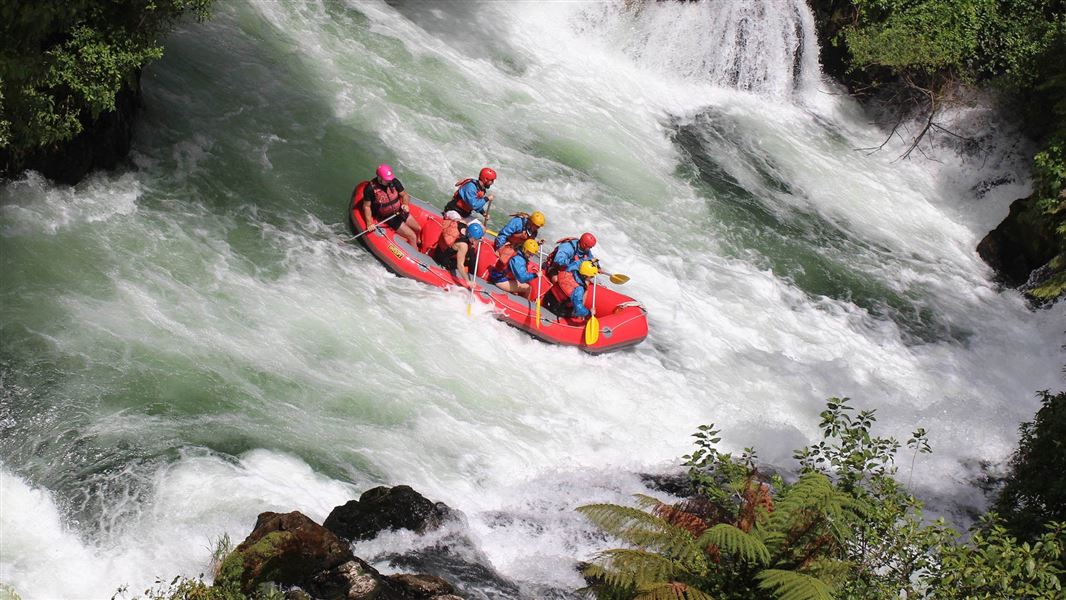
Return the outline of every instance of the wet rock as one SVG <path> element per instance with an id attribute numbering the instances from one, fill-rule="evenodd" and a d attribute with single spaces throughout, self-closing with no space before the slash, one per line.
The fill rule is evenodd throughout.
<path id="1" fill-rule="evenodd" d="M 355 559 L 348 545 L 331 532 L 299 512 L 282 514 L 270 512 L 261 513 L 252 532 L 221 564 L 216 585 L 235 587 L 245 594 L 251 594 L 260 583 L 273 582 L 287 586 L 299 586 L 316 595 L 315 589 L 320 582 L 315 581 L 317 574 L 328 571 Z"/>
<path id="2" fill-rule="evenodd" d="M 443 597 L 457 598 L 454 594 L 455 590 L 453 586 L 445 580 L 437 576 L 422 574 L 398 574 L 388 576 L 389 580 L 404 592 L 405 597 L 415 600 L 439 600 Z"/>
<path id="3" fill-rule="evenodd" d="M 1006 285 L 1016 287 L 1028 282 L 1033 271 L 1049 263 L 1056 255 L 1057 250 L 1053 232 L 1047 230 L 1048 219 L 1043 219 L 1033 197 L 1015 200 L 1011 205 L 1008 216 L 1002 223 L 984 237 L 976 248 L 981 258 L 993 268 Z"/>
<path id="4" fill-rule="evenodd" d="M 373 488 L 363 493 L 360 497 L 334 509 L 322 525 L 338 536 L 351 540 L 365 540 L 374 538 L 382 531 L 397 529 L 407 529 L 420 534 L 438 527 L 446 520 L 455 514 L 446 504 L 432 502 L 408 486 L 403 485 L 390 488 L 384 486 Z"/>

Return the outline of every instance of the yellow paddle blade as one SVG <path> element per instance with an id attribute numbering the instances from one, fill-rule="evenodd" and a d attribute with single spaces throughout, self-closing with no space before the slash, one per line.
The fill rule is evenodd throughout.
<path id="1" fill-rule="evenodd" d="M 623 274 L 610 274 L 610 282 L 617 284 L 624 284 L 630 280 L 630 278 Z"/>
<path id="2" fill-rule="evenodd" d="M 598 341 L 600 330 L 597 317 L 593 316 L 589 317 L 585 327 L 584 335 L 585 343 L 589 346 L 593 345 Z"/>
<path id="3" fill-rule="evenodd" d="M 535 309 L 535 325 L 537 329 L 541 329 L 541 302 L 539 297 L 536 302 Z"/>

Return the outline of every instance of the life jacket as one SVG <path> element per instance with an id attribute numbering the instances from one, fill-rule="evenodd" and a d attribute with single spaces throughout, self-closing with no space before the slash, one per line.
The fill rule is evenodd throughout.
<path id="1" fill-rule="evenodd" d="M 568 271 L 560 271 L 558 275 L 556 282 L 549 290 L 561 304 L 561 306 L 570 306 L 571 298 L 571 294 L 579 287 L 584 287 L 572 273 Z"/>
<path id="2" fill-rule="evenodd" d="M 518 232 L 509 236 L 505 241 L 505 245 L 509 245 L 515 248 L 519 248 L 523 242 L 529 239 L 533 239 L 534 235 L 529 230 L 530 225 L 529 220 L 530 215 L 528 213 L 521 212 L 517 213 L 514 213 L 508 216 L 515 217 L 519 217 L 523 219 L 523 228 Z"/>
<path id="3" fill-rule="evenodd" d="M 372 192 L 371 203 L 371 210 L 376 219 L 390 216 L 396 213 L 400 210 L 401 202 L 400 194 L 396 189 L 391 186 L 381 186 L 375 180 L 371 180 L 368 184 Z"/>
<path id="4" fill-rule="evenodd" d="M 509 261 L 516 255 L 516 250 L 512 246 L 505 244 L 497 252 L 498 258 L 497 262 L 489 270 L 498 274 L 503 275 L 509 280 L 515 280 L 514 274 L 509 267 Z"/>
<path id="5" fill-rule="evenodd" d="M 451 200 L 445 208 L 445 211 L 451 210 L 455 210 L 465 217 L 469 215 L 474 209 L 461 197 L 459 193 L 462 187 L 473 181 L 477 189 L 476 194 L 478 198 L 484 197 L 486 189 L 481 185 L 479 180 L 472 178 L 467 178 L 459 181 L 455 184 L 456 190 Z"/>
<path id="6" fill-rule="evenodd" d="M 562 270 L 561 266 L 555 264 L 555 259 L 558 249 L 564 243 L 579 239 L 575 237 L 566 237 L 556 241 L 556 246 L 548 256 L 545 265 L 545 274 L 549 277 L 554 277 Z M 581 249 L 575 245 L 575 252 Z"/>
<path id="7" fill-rule="evenodd" d="M 434 249 L 434 258 L 441 262 L 445 262 L 455 258 L 457 251 L 453 247 L 457 242 L 464 241 L 476 252 L 476 245 L 472 243 L 466 235 L 466 227 L 464 223 L 460 230 L 460 222 L 445 219 L 438 243 Z M 466 261 L 470 262 L 470 253 L 468 252 Z"/>
<path id="8" fill-rule="evenodd" d="M 437 246 L 437 252 L 454 252 L 451 247 L 463 236 L 459 229 L 459 222 L 445 219 Z"/>

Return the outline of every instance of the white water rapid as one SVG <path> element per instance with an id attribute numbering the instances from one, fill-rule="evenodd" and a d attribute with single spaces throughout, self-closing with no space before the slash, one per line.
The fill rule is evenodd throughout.
<path id="1" fill-rule="evenodd" d="M 30 174 L 0 187 L 0 579 L 25 598 L 109 598 L 124 584 L 134 595 L 159 578 L 205 573 L 215 538 L 244 539 L 259 512 L 300 510 L 320 522 L 331 509 L 375 485 L 406 484 L 465 513 L 466 524 L 428 538 L 396 533 L 356 546 L 356 553 L 390 570 L 383 557 L 464 533 L 468 559 L 490 565 L 507 583 L 468 580 L 462 592 L 469 598 L 566 597 L 583 582 L 573 567 L 608 545 L 573 509 L 586 502 L 623 502 L 645 489 L 637 473 L 676 469 L 698 425 L 715 422 L 727 451 L 754 445 L 763 461 L 788 469 L 792 450 L 819 439 L 818 414 L 829 396 L 850 396 L 858 408 L 877 408 L 878 433 L 904 439 L 918 426 L 927 428 L 935 453 L 916 460 L 912 481 L 921 494 L 957 511 L 984 505 L 974 481 L 1013 451 L 1019 423 L 1034 416 L 1036 390 L 1062 388 L 1064 304 L 1032 312 L 1017 292 L 999 289 L 973 248 L 1028 188 L 1010 132 L 978 106 L 958 109 L 955 119 L 979 136 L 980 149 L 960 153 L 937 137 L 927 159 L 895 160 L 904 148 L 895 140 L 875 154 L 855 150 L 880 144 L 885 133 L 819 74 L 811 13 L 801 0 L 742 2 L 422 2 L 236 0 L 216 3 L 211 21 L 186 24 L 167 41 L 166 56 L 143 74 L 144 101 L 129 165 L 65 188 Z M 633 351 L 596 357 L 540 343 L 482 313 L 466 318 L 464 296 L 395 277 L 360 247 L 343 243 L 343 213 L 353 184 L 387 161 L 414 195 L 443 205 L 456 180 L 493 165 L 499 211 L 543 210 L 550 239 L 593 230 L 604 266 L 632 277 L 625 289 L 649 309 L 650 337 Z"/>

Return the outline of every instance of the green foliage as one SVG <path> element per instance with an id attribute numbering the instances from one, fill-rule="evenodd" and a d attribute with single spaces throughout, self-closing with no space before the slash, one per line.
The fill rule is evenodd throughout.
<path id="1" fill-rule="evenodd" d="M 930 584 L 934 598 L 947 600 L 1017 598 L 1036 600 L 1054 600 L 1063 598 L 1062 580 L 1065 524 L 1057 522 L 1048 523 L 1045 533 L 1032 542 L 1018 543 L 992 513 L 985 516 L 971 538 L 970 544 L 945 546 L 941 553 L 942 569 Z"/>
<path id="2" fill-rule="evenodd" d="M 1039 393 L 1042 404 L 1033 421 L 1022 424 L 1019 447 L 1010 461 L 1010 471 L 998 498 L 996 509 L 1004 518 L 1006 526 L 1011 533 L 1026 540 L 1033 540 L 1044 532 L 1044 524 L 1053 521 L 1066 522 L 1066 391 L 1051 395 L 1047 390 Z"/>
<path id="3" fill-rule="evenodd" d="M 1005 76 L 1013 88 L 1030 88 L 1038 81 L 1040 61 L 1054 52 L 1056 44 L 1066 30 L 1062 3 L 1055 0 L 853 0 L 855 19 L 853 24 L 842 31 L 853 58 L 852 68 L 882 67 L 896 74 L 949 72 L 969 80 L 985 77 Z"/>
<path id="4" fill-rule="evenodd" d="M 0 10 L 0 19 L 4 24 L 0 60 L 0 95 L 3 99 L 0 115 L 0 148 L 10 146 L 19 151 L 67 140 L 82 131 L 84 122 L 96 118 L 101 112 L 114 109 L 116 93 L 128 82 L 133 82 L 137 72 L 144 64 L 163 55 L 160 39 L 183 14 L 190 13 L 201 19 L 206 17 L 210 0 L 72 0 L 63 2 L 50 1 L 5 3 Z"/>
<path id="5" fill-rule="evenodd" d="M 285 600 L 285 594 L 275 586 L 269 585 L 262 586 L 251 594 L 245 594 L 236 588 L 228 587 L 212 586 L 205 583 L 202 574 L 195 578 L 176 577 L 168 583 L 157 579 L 154 586 L 143 591 L 143 595 L 134 597 L 135 599 L 152 600 Z M 120 589 L 110 600 L 116 600 L 126 597 L 126 589 Z"/>
<path id="6" fill-rule="evenodd" d="M 861 66 L 885 66 L 894 72 L 921 71 L 928 73 L 949 69 L 964 71 L 969 60 L 977 51 L 982 25 L 995 10 L 996 0 L 854 0 L 859 16 L 859 24 L 845 31 L 846 40 L 856 63 Z"/>
<path id="7" fill-rule="evenodd" d="M 967 598 L 1062 598 L 1064 525 L 1052 522 L 1029 542 L 1019 543 L 994 514 L 986 516 L 966 544 L 942 520 L 930 521 L 922 514 L 922 505 L 895 480 L 895 456 L 901 445 L 894 438 L 874 436 L 875 412 L 854 410 L 847 398 L 831 398 L 821 416 L 822 441 L 795 452 L 804 472 L 791 484 L 760 474 L 750 447 L 739 460 L 717 449 L 718 431 L 711 425 L 698 428 L 695 451 L 684 459 L 697 496 L 672 506 L 645 495 L 636 497 L 641 509 L 600 503 L 579 508 L 594 524 L 632 547 L 604 551 L 585 572 L 592 593 L 602 600 L 626 600 L 636 598 L 687 598 L 742 599 L 771 596 L 779 600 L 809 600 L 835 598 L 897 600 L 902 597 L 953 600 Z M 1022 427 L 1023 444 L 1014 461 L 1015 477 L 1062 485 L 1066 466 L 1062 465 L 1062 440 L 1066 439 L 1063 394 L 1053 398 L 1044 393 L 1045 403 L 1035 422 Z M 1035 491 L 1047 498 L 1020 501 L 1022 505 L 1063 510 L 1060 486 Z M 914 460 L 931 449 L 925 429 L 919 427 L 906 442 Z M 1035 452 L 1040 466 L 1030 472 L 1026 467 Z M 1042 512 L 1034 521 L 1047 519 Z"/>
<path id="8" fill-rule="evenodd" d="M 772 591 L 778 600 L 832 600 L 833 596 L 829 587 L 818 578 L 792 571 L 775 569 L 768 569 L 759 573 L 757 577 L 760 581 L 760 588 Z"/>

